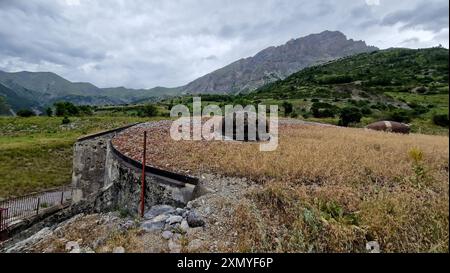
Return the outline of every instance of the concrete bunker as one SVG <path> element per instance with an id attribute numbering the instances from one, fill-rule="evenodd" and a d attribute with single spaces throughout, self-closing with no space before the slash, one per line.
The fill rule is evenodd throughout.
<path id="1" fill-rule="evenodd" d="M 80 138 L 74 145 L 72 184 L 74 189 L 73 198 L 74 203 L 85 201 L 91 203 L 94 208 L 99 211 L 113 210 L 115 209 L 124 210 L 131 214 L 137 214 L 140 200 L 142 163 L 127 156 L 115 148 L 111 141 L 118 133 L 138 124 L 128 126 Z M 194 197 L 197 187 L 198 179 L 194 177 L 183 175 L 145 165 L 146 174 L 145 203 L 145 210 L 157 204 L 167 204 L 175 206 L 183 206 Z"/>
<path id="2" fill-rule="evenodd" d="M 270 139 L 269 130 L 269 124 L 266 118 L 262 115 L 252 111 L 234 111 L 227 114 L 220 120 L 219 128 L 221 128 L 221 132 L 225 139 L 248 142 L 251 141 L 266 141 Z M 232 124 L 227 125 L 231 120 Z M 228 125 L 230 129 L 226 130 Z"/>

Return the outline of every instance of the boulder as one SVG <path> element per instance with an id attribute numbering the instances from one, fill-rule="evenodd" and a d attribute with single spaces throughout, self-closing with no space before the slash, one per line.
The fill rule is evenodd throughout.
<path id="1" fill-rule="evenodd" d="M 148 232 L 158 231 L 163 229 L 165 225 L 165 219 L 162 221 L 156 221 L 150 220 L 146 221 L 141 224 L 141 229 L 142 229 Z"/>
<path id="2" fill-rule="evenodd" d="M 164 214 L 169 214 L 174 212 L 175 210 L 172 206 L 168 205 L 157 205 L 152 207 L 144 214 L 144 218 L 147 219 L 151 219 L 159 215 Z"/>
<path id="3" fill-rule="evenodd" d="M 180 223 L 183 219 L 183 217 L 178 215 L 173 215 L 168 218 L 167 217 L 166 223 L 168 223 L 170 225 L 177 223 Z"/>
<path id="4" fill-rule="evenodd" d="M 71 253 L 80 253 L 80 247 L 78 243 L 79 242 L 72 241 L 70 241 L 66 243 L 65 250 Z"/>
<path id="5" fill-rule="evenodd" d="M 171 239 L 173 237 L 173 233 L 170 231 L 165 231 L 162 233 L 162 237 L 167 240 Z"/>
<path id="6" fill-rule="evenodd" d="M 181 225 L 180 223 L 180 228 L 184 233 L 185 231 L 185 233 L 189 231 L 189 227 L 190 228 L 188 223 L 187 220 L 182 220 Z"/>
<path id="7" fill-rule="evenodd" d="M 203 219 L 194 211 L 192 211 L 188 214 L 187 218 L 187 222 L 190 228 L 191 227 L 200 227 L 205 225 L 205 223 Z"/>

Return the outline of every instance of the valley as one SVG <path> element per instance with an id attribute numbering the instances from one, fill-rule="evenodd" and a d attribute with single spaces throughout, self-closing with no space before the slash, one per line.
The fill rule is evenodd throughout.
<path id="1" fill-rule="evenodd" d="M 31 226 L 32 240 L 20 242 L 7 251 L 88 253 L 97 252 L 344 252 L 372 252 L 371 245 L 377 246 L 376 252 L 448 252 L 448 150 L 449 118 L 448 49 L 440 47 L 418 49 L 396 48 L 380 49 L 352 39 L 337 31 L 325 31 L 289 41 L 283 45 L 269 47 L 250 57 L 241 59 L 181 86 L 134 89 L 123 87 L 101 88 L 89 83 L 72 82 L 52 72 L 0 72 L 0 201 L 79 181 L 79 186 L 95 192 L 87 197 L 78 193 L 82 205 L 75 203 L 61 212 L 60 219 L 49 227 Z M 223 110 L 226 105 L 277 105 L 279 110 L 279 147 L 274 152 L 258 153 L 258 143 L 234 141 L 175 141 L 170 137 L 171 109 L 180 104 L 192 111 L 194 97 L 201 97 L 202 106 L 216 105 Z M 141 143 L 144 132 L 148 133 L 146 157 L 147 166 L 197 181 L 191 201 L 166 207 L 167 211 L 156 216 L 149 212 L 161 210 L 167 194 L 142 196 L 152 202 L 143 218 L 136 217 L 138 169 L 134 165 L 134 173 L 124 171 L 132 163 L 141 164 L 142 156 Z M 75 166 L 74 146 L 80 137 L 135 123 L 140 124 L 111 134 L 111 138 L 100 141 L 92 140 L 93 152 L 87 152 L 86 160 Z M 399 122 L 408 128 L 408 134 L 368 130 L 366 126 L 376 121 Z M 95 206 L 110 204 L 103 199 L 119 197 L 133 203 L 132 207 L 109 207 L 107 212 Z M 121 169 L 119 161 L 90 158 L 103 148 L 106 155 L 113 149 L 125 162 Z M 90 174 L 99 174 L 95 181 L 80 180 L 74 170 Z M 174 177 L 164 180 L 185 190 Z M 102 184 L 108 175 L 117 178 L 110 184 Z M 187 193 L 175 187 L 174 192 L 186 199 Z M 164 186 L 150 188 L 159 193 Z M 133 185 L 131 191 L 122 185 Z M 108 189 L 115 192 L 103 195 Z"/>

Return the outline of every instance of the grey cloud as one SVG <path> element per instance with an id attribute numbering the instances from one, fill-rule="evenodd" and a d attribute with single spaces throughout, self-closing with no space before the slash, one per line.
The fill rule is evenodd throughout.
<path id="1" fill-rule="evenodd" d="M 409 29 L 420 28 L 426 30 L 430 30 L 436 32 L 438 32 L 445 28 L 449 27 L 448 0 L 442 1 L 428 1 L 421 3 L 412 9 L 397 11 L 389 14 L 383 18 L 382 23 L 384 25 L 390 26 L 394 25 L 398 23 L 403 24 L 402 29 Z"/>
<path id="2" fill-rule="evenodd" d="M 402 44 L 406 44 L 417 43 L 421 40 L 420 39 L 416 37 L 411 37 L 413 38 L 409 38 L 402 41 Z"/>
<path id="3" fill-rule="evenodd" d="M 424 0 L 381 1 L 381 6 L 367 6 L 364 0 L 313 0 L 171 0 L 128 0 L 79 0 L 80 5 L 67 5 L 65 0 L 0 0 L 0 69 L 10 71 L 21 69 L 41 71 L 50 70 L 73 81 L 88 81 L 102 87 L 113 86 L 125 86 L 137 88 L 147 88 L 155 86 L 178 86 L 239 59 L 254 55 L 265 47 L 280 45 L 291 39 L 326 30 L 339 30 L 355 40 L 365 40 L 370 44 L 381 47 L 401 46 L 402 42 L 412 37 L 419 37 L 421 42 L 409 41 L 408 46 L 424 46 L 442 43 L 448 46 L 448 40 L 441 29 L 448 21 L 441 12 L 449 6 L 442 1 L 434 1 L 429 5 L 424 5 Z M 399 33 L 401 27 L 426 29 L 433 32 L 433 39 L 428 41 L 418 33 Z M 421 10 L 409 10 L 408 7 L 420 7 Z"/>

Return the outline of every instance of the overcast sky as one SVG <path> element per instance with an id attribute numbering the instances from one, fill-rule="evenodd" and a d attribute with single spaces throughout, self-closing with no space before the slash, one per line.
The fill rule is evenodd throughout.
<path id="1" fill-rule="evenodd" d="M 283 44 L 291 39 L 326 30 L 338 30 L 356 40 L 364 40 L 369 44 L 382 48 L 395 47 L 419 48 L 442 45 L 448 48 L 449 23 L 448 0 L 329 0 L 288 0 L 284 1 L 268 0 L 178 0 L 0 0 L 0 70 L 11 72 L 20 71 L 49 71 L 54 72 L 72 81 L 88 81 L 100 87 L 123 86 L 137 88 L 148 88 L 156 86 L 179 86 L 241 58 L 248 57 L 269 46 Z"/>

